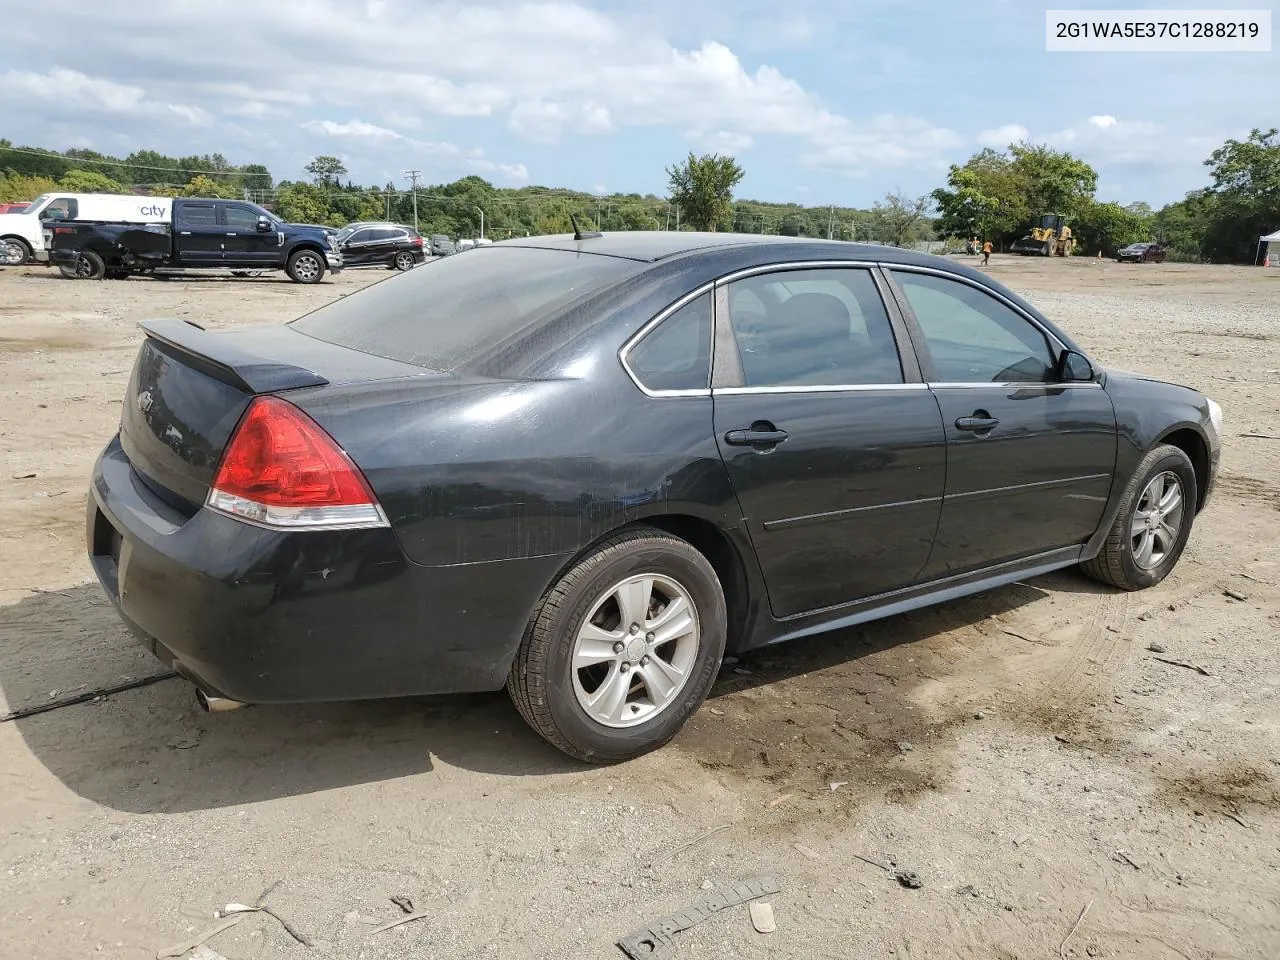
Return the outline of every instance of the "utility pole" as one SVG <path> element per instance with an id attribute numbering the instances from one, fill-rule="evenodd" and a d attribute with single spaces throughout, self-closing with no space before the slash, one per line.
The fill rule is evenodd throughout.
<path id="1" fill-rule="evenodd" d="M 828 240 L 833 240 L 834 218 L 834 204 L 831 204 L 830 208 L 829 219 Z"/>
<path id="2" fill-rule="evenodd" d="M 405 175 L 411 180 L 413 195 L 414 228 L 417 233 L 419 226 L 417 198 L 417 185 L 420 174 L 420 170 L 415 169 L 407 171 Z"/>
<path id="3" fill-rule="evenodd" d="M 478 207 L 473 208 L 480 214 L 480 231 L 479 235 L 481 240 L 485 238 L 484 217 L 484 210 Z"/>

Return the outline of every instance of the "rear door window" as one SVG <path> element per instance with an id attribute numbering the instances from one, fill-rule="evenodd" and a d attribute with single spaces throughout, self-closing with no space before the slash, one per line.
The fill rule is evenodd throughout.
<path id="1" fill-rule="evenodd" d="M 635 273 L 644 266 L 632 260 L 565 250 L 492 246 L 472 251 L 472 256 L 442 258 L 429 265 L 372 285 L 325 306 L 293 322 L 293 329 L 319 339 L 379 356 L 443 371 L 467 370 L 470 365 L 527 335 L 575 302 Z"/>
<path id="2" fill-rule="evenodd" d="M 183 203 L 179 208 L 179 221 L 182 225 L 201 227 L 217 225 L 217 217 L 215 205 L 211 203 Z"/>

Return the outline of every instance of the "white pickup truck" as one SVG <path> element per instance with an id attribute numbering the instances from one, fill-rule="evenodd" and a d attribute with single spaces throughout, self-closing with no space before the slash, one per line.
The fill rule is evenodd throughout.
<path id="1" fill-rule="evenodd" d="M 90 220 L 132 223 L 160 223 L 168 221 L 173 205 L 172 199 L 129 195 L 60 193 L 54 192 L 38 196 L 23 212 L 0 214 L 0 265 L 18 265 L 32 261 L 47 262 L 48 256 L 43 237 L 42 220 Z"/>

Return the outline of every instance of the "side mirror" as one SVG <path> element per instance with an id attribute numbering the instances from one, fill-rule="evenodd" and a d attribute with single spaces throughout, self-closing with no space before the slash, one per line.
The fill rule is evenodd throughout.
<path id="1" fill-rule="evenodd" d="M 1095 372 L 1089 360 L 1081 354 L 1075 351 L 1068 349 L 1063 351 L 1059 359 L 1059 381 L 1064 382 L 1092 382 L 1095 378 Z"/>
<path id="2" fill-rule="evenodd" d="M 273 232 L 273 224 L 268 218 L 259 216 L 256 228 L 259 233 L 268 233 Z"/>

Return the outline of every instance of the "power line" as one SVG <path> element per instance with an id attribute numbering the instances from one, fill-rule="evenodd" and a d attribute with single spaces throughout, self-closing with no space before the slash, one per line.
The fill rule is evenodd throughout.
<path id="1" fill-rule="evenodd" d="M 125 160 L 91 158 L 70 156 L 50 151 L 40 151 L 23 148 L 0 146 L 0 152 L 8 152 L 58 160 L 69 163 L 91 164 L 149 170 L 200 175 L 226 175 L 263 176 L 262 171 L 248 171 L 235 167 L 220 169 L 207 169 L 199 170 L 157 165 L 147 165 Z"/>
<path id="2" fill-rule="evenodd" d="M 406 172 L 406 176 L 410 178 L 412 184 L 413 196 L 414 228 L 416 233 L 419 228 L 418 209 L 417 202 L 418 198 L 417 191 L 417 186 L 420 170 L 414 169 Z"/>

